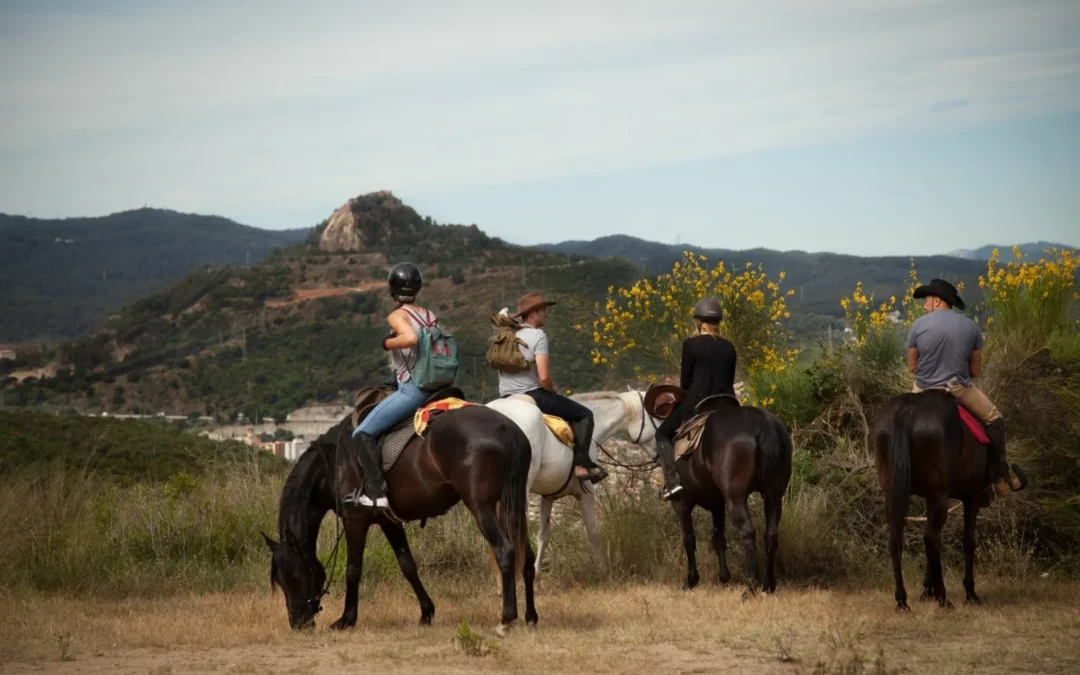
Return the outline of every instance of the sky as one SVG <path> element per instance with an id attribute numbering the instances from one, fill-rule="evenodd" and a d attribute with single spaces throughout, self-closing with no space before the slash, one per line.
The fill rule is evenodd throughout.
<path id="1" fill-rule="evenodd" d="M 101 215 L 146 205 L 228 217 L 260 228 L 310 227 L 354 195 L 386 189 L 437 222 L 475 223 L 489 233 L 522 245 L 625 233 L 657 241 L 737 249 L 761 247 L 864 254 L 923 254 L 1043 239 L 1080 247 L 1080 0 L 781 0 L 465 2 L 207 2 L 4 0 L 0 13 L 0 211 L 44 218 Z"/>

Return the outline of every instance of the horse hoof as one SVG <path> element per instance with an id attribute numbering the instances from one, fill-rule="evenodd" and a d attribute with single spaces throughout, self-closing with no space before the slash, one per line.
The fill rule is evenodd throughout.
<path id="1" fill-rule="evenodd" d="M 896 611 L 900 612 L 910 612 L 911 608 L 906 601 L 901 601 L 897 603 Z"/>
<path id="2" fill-rule="evenodd" d="M 920 596 L 920 601 L 925 602 L 937 599 L 935 592 L 930 588 L 925 588 L 923 592 Z"/>
<path id="3" fill-rule="evenodd" d="M 944 609 L 950 610 L 955 609 L 954 605 L 948 599 L 943 597 L 939 602 L 939 606 Z"/>
<path id="4" fill-rule="evenodd" d="M 965 600 L 965 603 L 968 604 L 981 605 L 981 599 L 975 593 L 969 593 Z"/>
<path id="5" fill-rule="evenodd" d="M 746 588 L 741 595 L 741 600 L 745 602 L 753 599 L 758 597 L 758 593 L 757 589 L 751 588 Z"/>
<path id="6" fill-rule="evenodd" d="M 526 616 L 526 626 L 532 628 L 536 628 L 538 622 L 538 618 L 537 614 L 532 616 Z"/>
<path id="7" fill-rule="evenodd" d="M 501 639 L 505 638 L 514 624 L 508 623 L 503 623 L 495 627 L 494 631 L 495 635 Z"/>
<path id="8" fill-rule="evenodd" d="M 353 623 L 347 622 L 344 617 L 332 623 L 329 627 L 330 629 L 336 631 L 343 631 L 353 627 Z"/>
<path id="9" fill-rule="evenodd" d="M 419 621 L 419 625 L 424 626 L 430 626 L 432 623 L 432 615 L 422 615 Z"/>
<path id="10" fill-rule="evenodd" d="M 683 590 L 692 590 L 697 586 L 699 582 L 699 578 L 695 577 L 688 577 L 683 586 Z"/>

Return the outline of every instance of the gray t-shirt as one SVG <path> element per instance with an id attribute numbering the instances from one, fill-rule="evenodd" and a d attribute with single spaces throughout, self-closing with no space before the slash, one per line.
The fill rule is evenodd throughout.
<path id="1" fill-rule="evenodd" d="M 536 355 L 548 355 L 548 340 L 543 330 L 526 325 L 516 331 L 516 336 L 525 343 L 519 347 L 525 359 L 531 365 L 528 370 L 514 373 L 499 372 L 499 392 L 501 396 L 521 394 L 541 388 L 539 377 L 535 361 Z"/>
<path id="2" fill-rule="evenodd" d="M 983 336 L 977 324 L 960 313 L 950 310 L 936 310 L 928 313 L 917 319 L 909 330 L 907 346 L 917 348 L 919 355 L 916 373 L 916 385 L 922 389 L 944 387 L 952 378 L 965 385 L 971 382 L 969 363 L 972 352 L 983 348 Z"/>

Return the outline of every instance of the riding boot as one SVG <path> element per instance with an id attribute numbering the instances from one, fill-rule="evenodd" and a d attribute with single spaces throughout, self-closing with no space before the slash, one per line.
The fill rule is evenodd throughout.
<path id="1" fill-rule="evenodd" d="M 382 509 L 388 508 L 389 504 L 386 495 L 387 488 L 382 466 L 382 459 L 381 450 L 376 439 L 366 433 L 361 433 L 356 436 L 358 448 L 357 456 L 364 474 L 364 487 L 362 493 L 350 501 L 360 505 Z"/>
<path id="2" fill-rule="evenodd" d="M 589 452 L 591 446 L 594 423 L 594 419 L 590 416 L 571 425 L 574 436 L 574 465 L 587 469 L 588 473 L 584 478 L 596 484 L 608 476 L 607 472 L 592 461 Z"/>
<path id="3" fill-rule="evenodd" d="M 1005 452 L 1005 433 L 1004 420 L 999 418 L 987 426 L 986 430 L 989 441 L 990 476 L 996 493 L 1001 496 L 1020 490 L 1024 487 L 1023 480 L 1010 474 Z"/>
<path id="4" fill-rule="evenodd" d="M 661 494 L 662 499 L 669 500 L 674 496 L 683 490 L 676 466 L 674 454 L 674 448 L 672 442 L 665 439 L 656 439 L 657 454 L 664 472 L 665 482 L 664 488 Z"/>

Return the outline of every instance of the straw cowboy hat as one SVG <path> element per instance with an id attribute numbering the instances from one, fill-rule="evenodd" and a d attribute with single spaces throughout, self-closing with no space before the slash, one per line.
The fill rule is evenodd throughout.
<path id="1" fill-rule="evenodd" d="M 941 279 L 933 279 L 927 284 L 916 288 L 913 293 L 914 299 L 922 299 L 928 296 L 936 297 L 947 303 L 957 309 L 963 311 L 965 308 L 965 304 L 959 295 L 957 289 L 950 283 Z"/>
<path id="2" fill-rule="evenodd" d="M 531 313 L 557 304 L 556 302 L 546 300 L 543 294 L 539 292 L 532 292 L 524 295 L 519 298 L 515 318 L 523 318 Z"/>

